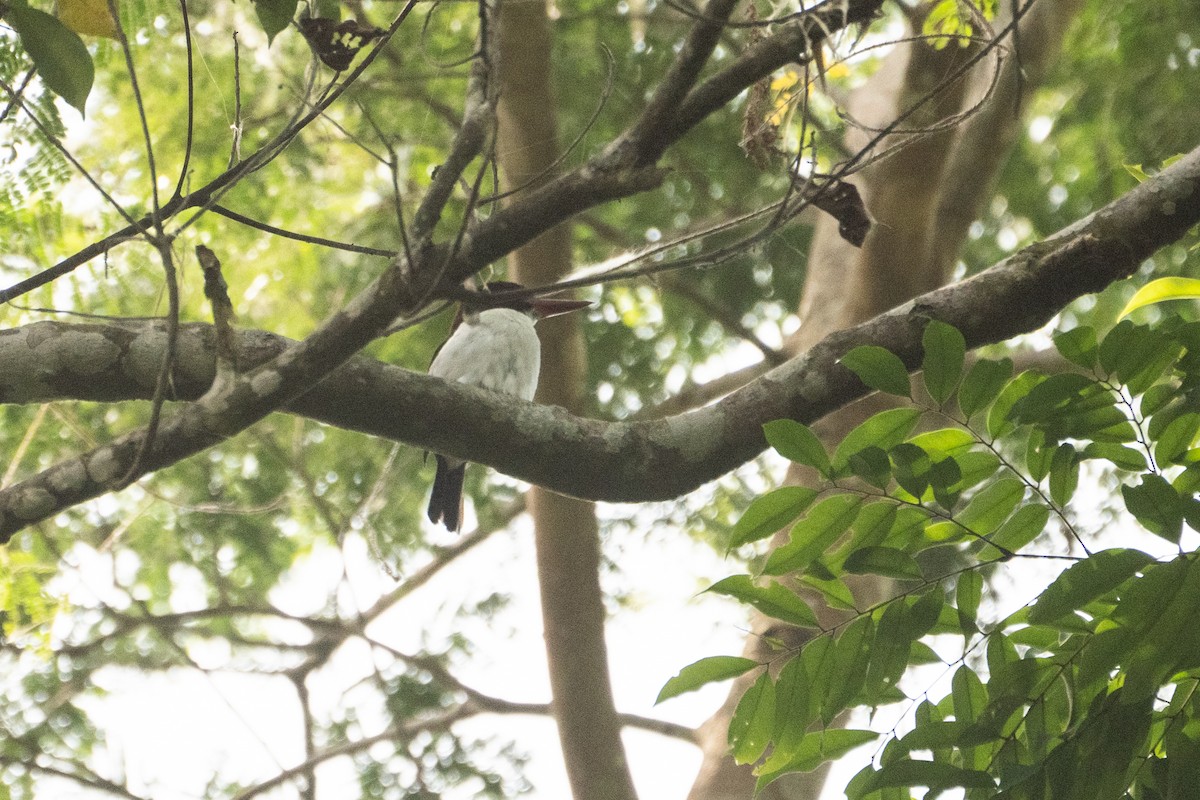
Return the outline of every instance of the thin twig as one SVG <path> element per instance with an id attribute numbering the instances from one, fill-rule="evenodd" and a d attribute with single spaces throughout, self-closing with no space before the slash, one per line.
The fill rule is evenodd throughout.
<path id="1" fill-rule="evenodd" d="M 188 0 L 179 0 L 182 18 L 186 59 L 186 69 L 187 93 L 186 106 L 187 112 L 185 142 L 182 165 L 171 199 L 181 197 L 187 182 L 194 142 L 195 103 L 194 46 L 187 3 Z"/>

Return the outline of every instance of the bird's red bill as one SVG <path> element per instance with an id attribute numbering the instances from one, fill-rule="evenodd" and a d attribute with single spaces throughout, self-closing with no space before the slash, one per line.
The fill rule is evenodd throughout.
<path id="1" fill-rule="evenodd" d="M 591 306 L 590 301 L 567 299 L 543 298 L 533 298 L 530 302 L 538 316 L 543 318 L 576 311 Z"/>

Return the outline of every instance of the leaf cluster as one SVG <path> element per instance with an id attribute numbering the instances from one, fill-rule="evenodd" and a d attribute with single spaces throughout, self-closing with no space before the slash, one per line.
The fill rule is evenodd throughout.
<path id="1" fill-rule="evenodd" d="M 849 798 L 909 798 L 911 787 L 928 786 L 930 797 L 957 787 L 969 798 L 1179 797 L 1194 785 L 1200 712 L 1200 641 L 1187 632 L 1200 607 L 1200 566 L 1181 538 L 1184 526 L 1200 532 L 1200 396 L 1200 325 L 1172 318 L 1152 327 L 1123 321 L 1101 338 L 1090 328 L 1078 327 L 1054 337 L 1057 350 L 1075 369 L 1051 375 L 1029 372 L 1014 375 L 1010 359 L 966 361 L 963 339 L 954 328 L 933 320 L 925 329 L 922 374 L 914 381 L 899 358 L 880 348 L 859 347 L 841 359 L 867 386 L 909 401 L 865 420 L 829 452 L 809 427 L 787 419 L 767 424 L 764 435 L 780 454 L 820 475 L 815 485 L 777 488 L 753 501 L 732 532 L 730 547 L 741 547 L 790 527 L 787 541 L 769 553 L 759 576 L 732 575 L 709 588 L 792 625 L 813 629 L 800 649 L 780 652 L 774 665 L 729 656 L 702 659 L 666 683 L 660 701 L 711 681 L 762 671 L 738 704 L 728 732 L 732 754 L 740 763 L 755 764 L 759 790 L 785 773 L 811 770 L 859 745 L 880 740 L 874 759 L 846 787 Z M 1123 507 L 1143 528 L 1177 546 L 1178 554 L 1162 561 L 1129 546 L 1090 552 L 1069 513 L 1085 461 L 1095 461 L 1120 476 Z M 1065 559 L 1073 562 L 1032 602 L 996 622 L 981 616 L 985 572 L 1031 559 Z M 914 726 L 905 733 L 838 729 L 831 723 L 849 708 L 872 708 L 907 701 Z M 954 675 L 944 698 L 909 697 L 899 684 L 907 671 L 924 664 L 940 664 Z M 859 607 L 846 577 L 866 573 L 895 579 L 896 595 L 869 608 Z M 1045 531 L 1053 526 L 1084 556 L 1061 552 Z M 962 655 L 950 660 L 938 652 L 958 638 Z M 814 613 L 809 601 L 816 597 L 840 616 Z M 950 424 L 914 433 L 922 417 Z"/>

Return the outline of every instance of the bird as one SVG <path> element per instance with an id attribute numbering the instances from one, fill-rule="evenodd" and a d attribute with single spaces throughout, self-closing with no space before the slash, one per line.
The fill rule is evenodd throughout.
<path id="1" fill-rule="evenodd" d="M 534 325 L 537 320 L 586 308 L 591 303 L 581 300 L 510 296 L 525 287 L 505 280 L 486 283 L 484 291 L 461 303 L 448 338 L 435 353 L 428 373 L 451 382 L 458 382 L 515 396 L 528 401 L 533 399 L 537 386 L 540 368 L 540 344 Z M 458 531 L 461 520 L 463 483 L 467 461 L 435 453 L 437 467 L 428 507 L 428 518 L 435 524 L 441 523 L 450 532 Z"/>

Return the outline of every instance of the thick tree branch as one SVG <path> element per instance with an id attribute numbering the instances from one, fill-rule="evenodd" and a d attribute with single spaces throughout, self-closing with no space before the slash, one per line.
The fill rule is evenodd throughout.
<path id="1" fill-rule="evenodd" d="M 0 539 L 6 540 L 12 531 L 88 499 L 217 444 L 303 394 L 386 329 L 395 318 L 412 312 L 438 291 L 450 293 L 462 279 L 579 212 L 603 202 L 653 188 L 661 179 L 661 171 L 649 165 L 665 147 L 683 135 L 694 123 L 720 105 L 702 106 L 691 122 L 657 135 L 655 152 L 615 148 L 576 171 L 533 192 L 482 222 L 451 247 L 419 236 L 414 251 L 394 261 L 376 281 L 300 345 L 282 350 L 276 358 L 243 374 L 221 392 L 210 393 L 167 419 L 148 447 L 146 430 L 132 432 L 94 451 L 63 462 L 0 495 Z M 678 86 L 690 86 L 708 49 L 700 48 L 681 55 Z M 449 195 L 431 190 L 417 215 L 431 227 Z M 457 140 L 464 144 L 452 171 L 480 144 L 477 125 L 464 125 Z M 481 99 L 477 90 L 484 81 L 475 79 L 468 106 L 471 119 L 490 115 L 492 98 Z M 831 28 L 850 24 L 852 16 L 847 12 L 826 23 Z M 880 0 L 852 0 L 851 5 L 877 7 Z M 654 106 L 665 113 L 676 105 L 673 98 Z M 712 27 L 712 20 L 703 20 L 697 25 L 706 30 Z M 729 7 L 721 0 L 714 0 L 713 9 Z M 750 82 L 762 76 L 737 73 Z M 768 69 L 765 62 L 755 69 Z"/>
<path id="2" fill-rule="evenodd" d="M 1113 202 L 1039 245 L 1026 249 L 966 281 L 938 290 L 856 327 L 830 335 L 803 356 L 778 367 L 713 406 L 662 420 L 608 423 L 571 416 L 560 409 L 533 405 L 357 358 L 290 404 L 292 412 L 479 462 L 562 493 L 590 499 L 637 502 L 675 497 L 729 471 L 765 449 L 761 423 L 784 416 L 810 423 L 865 393 L 865 389 L 837 360 L 854 345 L 872 343 L 889 347 L 913 367 L 920 363 L 920 333 L 928 317 L 958 326 L 972 348 L 1039 328 L 1069 301 L 1131 274 L 1155 250 L 1179 239 L 1200 220 L 1200 148 Z M 126 370 L 156 364 L 166 337 L 161 330 L 127 324 L 77 326 L 41 323 L 0 333 L 0 402 L 28 402 L 77 397 L 116 399 L 147 395 L 148 384 L 127 385 Z M 107 490 L 119 459 L 130 457 L 128 436 L 89 455 L 67 461 L 0 492 L 0 540 L 6 541 L 15 531 Z M 261 333 L 243 333 L 239 358 L 249 365 L 275 351 L 271 370 L 255 369 L 238 380 L 252 413 L 267 413 L 267 402 L 253 390 L 259 380 L 285 380 L 328 350 L 301 345 L 288 349 L 286 340 Z M 221 428 L 200 428 L 211 409 L 198 407 L 170 421 L 150 461 L 156 470 L 202 449 L 196 442 L 217 442 Z M 204 337 L 194 326 L 186 326 L 180 340 L 181 371 L 192 376 L 179 382 L 180 391 L 197 389 L 196 349 L 205 350 Z M 234 422 L 243 423 L 248 413 L 240 411 Z M 181 436 L 190 446 L 173 447 Z M 402 286 L 389 290 L 403 297 Z"/>

